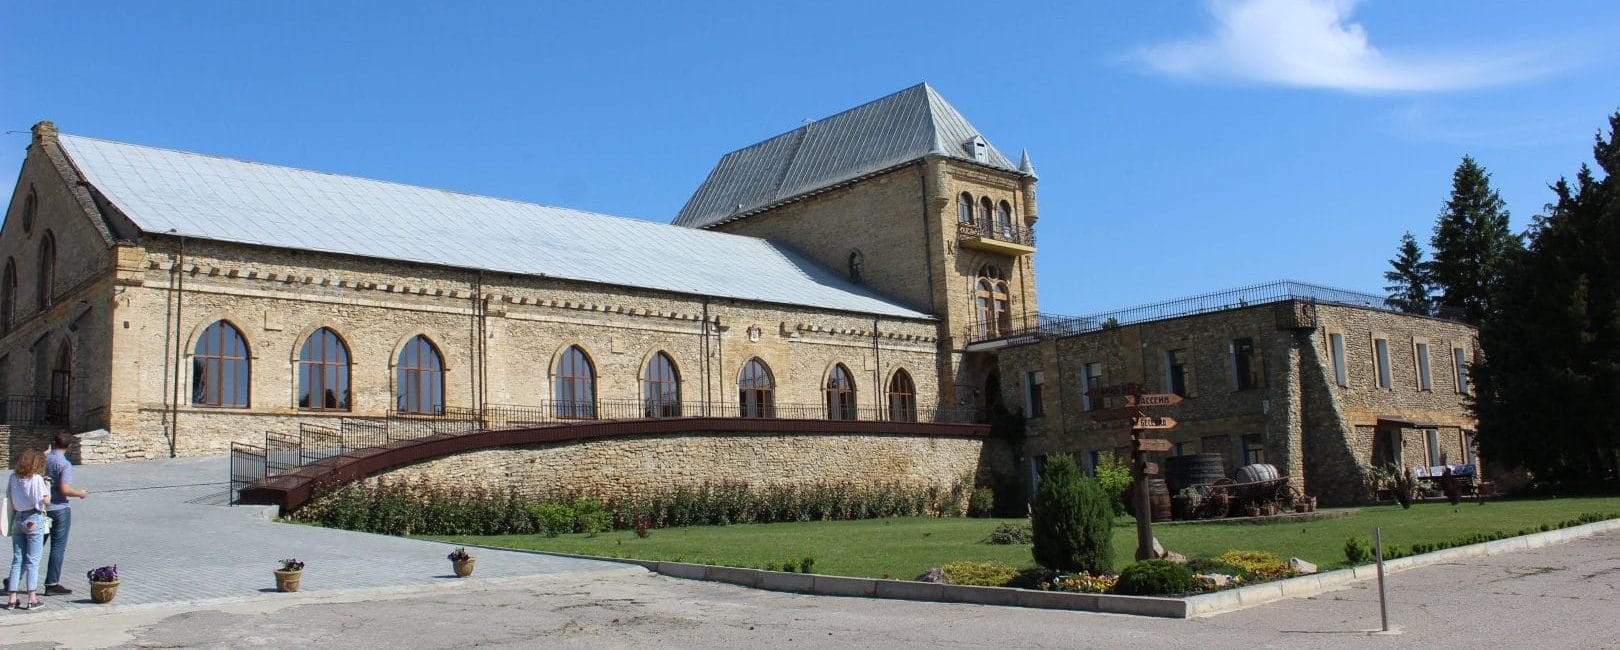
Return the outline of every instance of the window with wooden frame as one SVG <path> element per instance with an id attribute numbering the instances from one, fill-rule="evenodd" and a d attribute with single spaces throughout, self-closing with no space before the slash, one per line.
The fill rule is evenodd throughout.
<path id="1" fill-rule="evenodd" d="M 1234 390 L 1246 390 L 1259 387 L 1260 383 L 1254 338 L 1246 338 L 1233 339 L 1230 343 L 1230 349 L 1233 374 L 1233 384 Z"/>
<path id="2" fill-rule="evenodd" d="M 996 217 L 996 224 L 997 230 L 1001 239 L 1009 240 L 1013 238 L 1013 227 L 1012 210 L 1010 204 L 1004 200 L 997 204 Z"/>
<path id="3" fill-rule="evenodd" d="M 445 405 L 444 396 L 444 365 L 442 356 L 437 348 L 426 336 L 418 335 L 407 342 L 398 357 L 396 367 L 396 410 L 403 413 L 430 414 L 443 414 Z"/>
<path id="4" fill-rule="evenodd" d="M 227 321 L 221 320 L 209 325 L 198 339 L 194 348 L 192 371 L 192 405 L 225 408 L 248 408 L 250 404 L 251 380 L 251 356 L 244 337 L 239 329 Z"/>
<path id="5" fill-rule="evenodd" d="M 915 385 L 911 376 L 903 369 L 895 371 L 888 388 L 888 416 L 891 421 L 914 422 L 918 420 Z"/>
<path id="6" fill-rule="evenodd" d="M 827 418 L 831 420 L 856 420 L 857 416 L 855 385 L 848 369 L 843 364 L 835 364 L 829 373 L 824 391 L 826 404 Z"/>
<path id="7" fill-rule="evenodd" d="M 1010 297 L 1005 273 L 996 265 L 986 265 L 980 269 L 980 275 L 976 285 L 977 328 L 980 338 L 993 338 L 1009 334 L 1011 330 Z"/>
<path id="8" fill-rule="evenodd" d="M 1084 411 L 1093 411 L 1103 408 L 1104 399 L 1085 396 L 1085 392 L 1103 387 L 1103 364 L 1099 362 L 1091 362 L 1082 364 L 1081 386 Z"/>
<path id="9" fill-rule="evenodd" d="M 297 407 L 302 410 L 324 410 L 351 411 L 350 357 L 347 345 L 334 330 L 324 327 L 315 331 L 307 338 L 300 351 L 298 366 L 298 384 Z"/>
<path id="10" fill-rule="evenodd" d="M 959 196 L 958 205 L 959 223 L 970 224 L 974 223 L 974 200 L 971 194 L 964 192 Z"/>
<path id="11" fill-rule="evenodd" d="M 681 404 L 679 375 L 673 360 L 668 354 L 660 351 L 649 361 L 644 375 L 643 388 L 644 411 L 647 417 L 679 417 L 681 413 Z"/>
<path id="12" fill-rule="evenodd" d="M 749 360 L 741 370 L 738 380 L 739 406 L 739 416 L 746 418 L 774 418 L 774 379 L 767 365 L 757 357 Z"/>
<path id="13" fill-rule="evenodd" d="M 1189 396 L 1186 365 L 1188 357 L 1187 349 L 1171 349 L 1165 351 L 1165 370 L 1164 385 L 1166 391 L 1184 397 Z"/>
<path id="14" fill-rule="evenodd" d="M 593 363 L 579 346 L 570 346 L 560 355 L 554 374 L 554 389 L 553 393 L 555 414 L 559 417 L 568 418 L 591 419 L 596 417 L 596 378 Z"/>

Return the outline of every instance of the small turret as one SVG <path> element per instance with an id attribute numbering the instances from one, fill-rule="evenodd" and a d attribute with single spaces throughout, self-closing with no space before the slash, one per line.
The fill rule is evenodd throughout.
<path id="1" fill-rule="evenodd" d="M 1019 171 L 1032 178 L 1038 178 L 1028 152 L 1025 148 L 1022 152 Z"/>

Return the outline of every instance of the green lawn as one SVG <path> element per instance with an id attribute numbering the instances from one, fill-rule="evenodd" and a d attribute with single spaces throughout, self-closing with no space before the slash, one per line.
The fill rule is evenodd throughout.
<path id="1" fill-rule="evenodd" d="M 961 560 L 995 560 L 1023 567 L 1032 565 L 1029 545 L 992 545 L 979 543 L 998 523 L 1021 520 L 945 518 L 896 518 L 875 520 L 765 524 L 656 529 L 645 540 L 626 530 L 589 537 L 579 534 L 550 538 L 534 535 L 432 537 L 441 541 L 611 557 L 622 557 L 755 567 L 813 555 L 816 573 L 850 576 L 912 578 L 930 567 Z M 1155 527 L 1155 534 L 1166 548 L 1191 557 L 1212 557 L 1231 549 L 1271 551 L 1284 558 L 1301 557 L 1325 568 L 1344 564 L 1343 543 L 1351 535 L 1371 536 L 1374 526 L 1381 526 L 1387 545 L 1405 549 L 1414 543 L 1447 541 L 1473 533 L 1512 532 L 1565 521 L 1585 512 L 1620 513 L 1620 497 L 1581 497 L 1463 504 L 1422 503 L 1407 511 L 1393 505 L 1362 508 L 1357 515 L 1310 522 L 1267 524 L 1215 523 Z M 1135 546 L 1134 522 L 1125 518 L 1116 523 L 1114 545 L 1120 568 L 1131 560 Z"/>

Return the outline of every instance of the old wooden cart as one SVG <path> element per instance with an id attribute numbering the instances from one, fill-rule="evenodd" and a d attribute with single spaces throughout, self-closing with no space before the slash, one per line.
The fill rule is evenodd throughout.
<path id="1" fill-rule="evenodd" d="M 1208 484 L 1199 484 L 1191 486 L 1199 495 L 1199 506 L 1194 515 L 1203 518 L 1221 518 L 1233 514 L 1247 514 L 1251 509 L 1263 513 L 1289 512 L 1300 499 L 1301 493 L 1288 483 L 1287 477 L 1280 476 L 1272 465 L 1258 464 L 1245 466 L 1239 469 L 1234 478 L 1223 478 Z"/>

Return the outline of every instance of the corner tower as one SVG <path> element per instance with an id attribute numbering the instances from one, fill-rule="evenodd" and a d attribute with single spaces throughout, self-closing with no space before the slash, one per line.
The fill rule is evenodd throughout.
<path id="1" fill-rule="evenodd" d="M 724 155 L 676 218 L 673 224 L 755 236 L 787 244 L 873 290 L 939 318 L 941 402 L 986 407 L 994 364 L 987 354 L 967 352 L 972 342 L 997 338 L 1038 320 L 1033 259 L 1037 177 L 1027 152 L 1016 166 L 930 85 L 920 84 Z"/>

